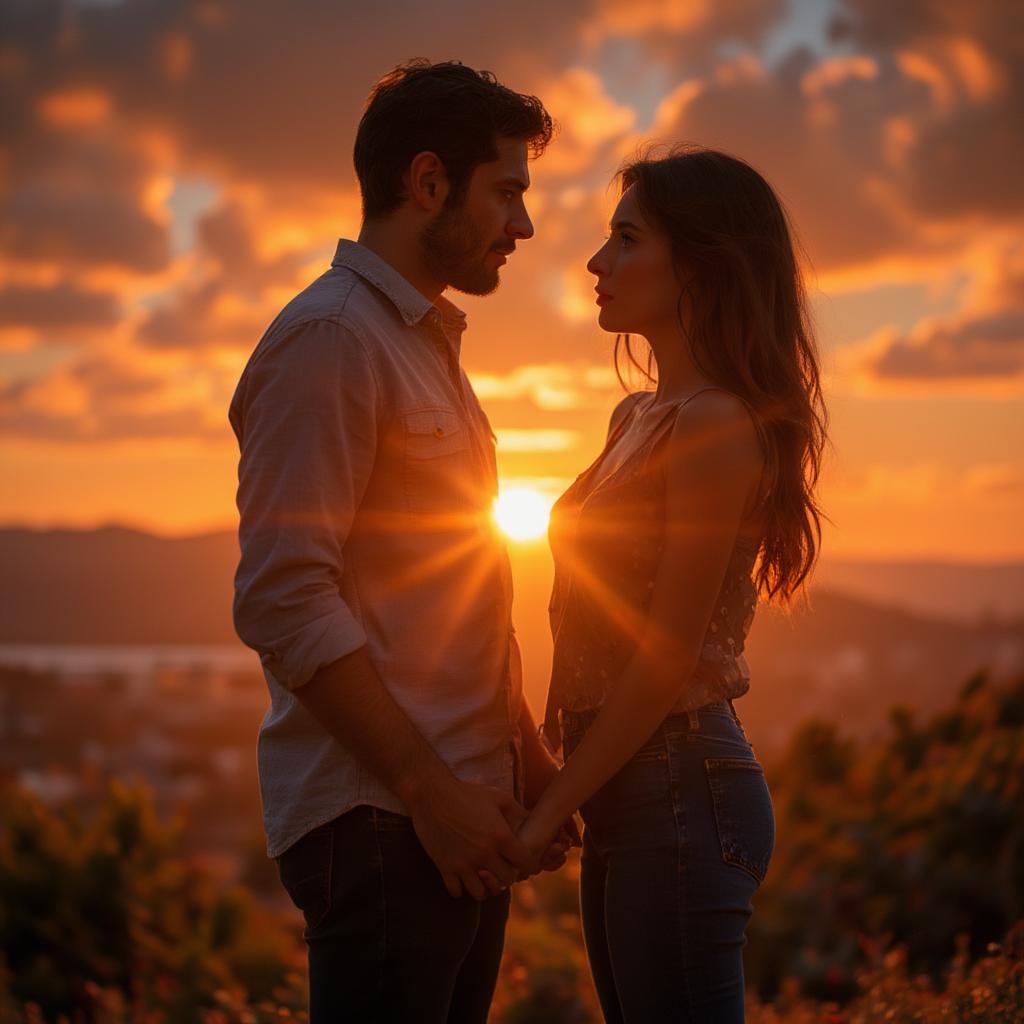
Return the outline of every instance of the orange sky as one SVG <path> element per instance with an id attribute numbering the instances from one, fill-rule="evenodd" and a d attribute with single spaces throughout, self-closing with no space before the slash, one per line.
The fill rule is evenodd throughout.
<path id="1" fill-rule="evenodd" d="M 87 525 L 117 520 L 170 534 L 233 525 L 236 452 L 225 410 L 242 365 L 277 308 L 329 263 L 337 237 L 359 230 L 350 144 L 364 97 L 378 74 L 411 55 L 461 59 L 543 99 L 562 126 L 547 154 L 533 165 L 528 203 L 537 231 L 505 268 L 501 290 L 484 300 L 452 296 L 470 315 L 463 357 L 497 431 L 503 477 L 555 494 L 595 455 L 618 390 L 610 370 L 611 339 L 597 329 L 585 260 L 600 245 L 614 198 L 606 186 L 617 164 L 643 139 L 684 140 L 725 148 L 751 161 L 774 183 L 790 209 L 808 257 L 835 444 L 821 494 L 829 514 L 825 554 L 992 560 L 1024 557 L 1024 192 L 1017 181 L 1023 165 L 1024 55 L 1004 5 L 996 2 L 846 0 L 842 2 L 596 0 L 487 9 L 452 0 L 397 13 L 385 4 L 352 23 L 335 5 L 241 0 L 144 5 L 41 0 L 17 6 L 0 45 L 0 80 L 10 101 L 0 158 L 0 523 Z"/>

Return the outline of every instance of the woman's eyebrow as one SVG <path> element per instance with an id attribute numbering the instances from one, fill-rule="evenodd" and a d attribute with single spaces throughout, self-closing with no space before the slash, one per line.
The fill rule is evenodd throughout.
<path id="1" fill-rule="evenodd" d="M 620 230 L 627 229 L 637 231 L 643 230 L 639 226 L 629 221 L 623 220 L 619 220 L 617 221 L 613 221 L 610 225 L 611 228 Z"/>

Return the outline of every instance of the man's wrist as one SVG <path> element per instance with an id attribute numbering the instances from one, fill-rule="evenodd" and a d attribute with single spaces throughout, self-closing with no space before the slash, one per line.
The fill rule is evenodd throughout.
<path id="1" fill-rule="evenodd" d="M 455 780 L 450 771 L 444 763 L 437 759 L 435 763 L 426 765 L 419 765 L 405 774 L 402 778 L 396 781 L 394 787 L 396 794 L 405 806 L 412 812 L 430 800 L 432 796 Z"/>

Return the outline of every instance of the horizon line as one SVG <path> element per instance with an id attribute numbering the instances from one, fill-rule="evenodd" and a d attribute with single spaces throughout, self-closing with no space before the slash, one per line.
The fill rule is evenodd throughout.
<path id="1" fill-rule="evenodd" d="M 237 523 L 222 523 L 175 532 L 148 524 L 112 519 L 90 525 L 54 522 L 43 524 L 24 521 L 0 521 L 0 532 L 15 532 L 52 533 L 56 532 L 90 534 L 116 530 L 141 534 L 157 539 L 169 541 L 190 540 L 223 533 L 237 534 Z M 948 554 L 921 552 L 905 555 L 896 555 L 879 552 L 840 551 L 836 554 L 822 554 L 822 564 L 833 562 L 856 562 L 866 564 L 912 565 L 929 564 L 951 567 L 973 568 L 992 568 L 1018 565 L 1024 567 L 1024 551 L 988 557 L 952 557 Z M 541 546 L 535 543 L 514 546 Z"/>

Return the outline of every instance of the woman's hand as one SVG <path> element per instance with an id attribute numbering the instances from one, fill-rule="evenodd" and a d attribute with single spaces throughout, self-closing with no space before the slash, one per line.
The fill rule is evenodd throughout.
<path id="1" fill-rule="evenodd" d="M 543 870 L 555 870 L 561 867 L 565 862 L 568 849 L 580 842 L 575 822 L 571 820 L 561 826 L 547 824 L 540 816 L 531 812 L 517 831 L 517 837 L 533 860 L 533 868 L 531 875 Z"/>
<path id="2" fill-rule="evenodd" d="M 532 810 L 559 775 L 561 764 L 540 742 L 528 705 L 524 702 L 520 726 L 522 741 L 521 751 L 524 777 L 524 807 L 532 812 L 528 816 L 520 807 L 519 814 L 507 820 L 515 833 L 525 828 L 527 836 L 535 840 L 535 848 L 526 851 L 532 860 L 529 870 L 521 870 L 516 879 L 522 881 L 541 871 L 554 871 L 564 866 L 569 848 L 583 846 L 580 833 L 573 815 L 562 822 L 554 821 L 550 825 L 544 824 L 548 819 L 533 814 Z M 479 877 L 490 892 L 496 896 L 504 888 L 491 872 L 480 870 Z"/>
<path id="3" fill-rule="evenodd" d="M 560 827 L 553 827 L 543 824 L 537 816 L 531 814 L 522 823 L 516 834 L 532 861 L 529 870 L 521 871 L 515 881 L 523 881 L 542 871 L 554 871 L 560 869 L 566 862 L 568 850 L 573 846 L 582 845 L 575 821 L 571 819 Z M 496 895 L 505 888 L 494 875 L 485 870 L 479 870 L 479 876 L 492 895 Z"/>

